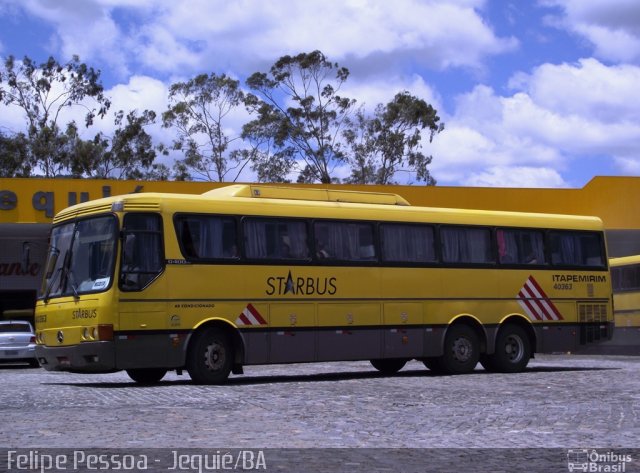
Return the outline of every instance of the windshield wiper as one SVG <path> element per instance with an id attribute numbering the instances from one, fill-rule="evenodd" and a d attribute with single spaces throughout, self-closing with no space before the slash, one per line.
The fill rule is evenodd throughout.
<path id="1" fill-rule="evenodd" d="M 75 283 L 75 278 L 73 275 L 73 271 L 70 266 L 69 266 L 66 271 L 66 278 L 70 285 L 75 299 L 79 299 L 79 294 L 77 290 L 77 287 Z"/>
<path id="2" fill-rule="evenodd" d="M 55 272 L 51 277 L 50 281 L 45 291 L 45 293 L 43 297 L 44 302 L 48 302 L 50 294 L 53 288 L 53 286 L 57 279 L 62 273 L 63 272 L 63 268 L 62 266 L 58 268 L 57 268 Z"/>

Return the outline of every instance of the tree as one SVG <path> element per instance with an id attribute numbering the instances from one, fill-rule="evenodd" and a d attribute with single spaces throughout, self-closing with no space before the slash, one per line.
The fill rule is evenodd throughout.
<path id="1" fill-rule="evenodd" d="M 253 166 L 263 178 L 271 176 L 283 180 L 290 172 L 298 172 L 298 181 L 330 183 L 336 166 L 346 161 L 341 142 L 341 132 L 346 119 L 354 106 L 355 100 L 339 96 L 338 92 L 349 75 L 349 70 L 331 62 L 319 51 L 291 56 L 282 56 L 271 68 L 269 73 L 255 73 L 247 79 L 247 84 L 258 96 L 249 97 L 248 104 L 259 117 L 243 126 L 243 137 L 251 142 L 256 152 L 252 154 Z"/>
<path id="2" fill-rule="evenodd" d="M 28 141 L 26 136 L 22 132 L 13 136 L 6 136 L 0 132 L 0 177 L 28 177 L 31 171 L 31 167 L 29 163 L 28 154 Z"/>
<path id="3" fill-rule="evenodd" d="M 66 108 L 74 106 L 86 108 L 85 125 L 90 126 L 96 116 L 104 117 L 111 103 L 104 95 L 103 87 L 99 81 L 100 72 L 80 62 L 77 56 L 65 64 L 61 64 L 52 57 L 39 65 L 26 56 L 19 64 L 13 56 L 8 56 L 0 73 L 0 102 L 8 106 L 17 106 L 24 112 L 27 126 L 28 145 L 28 157 L 31 167 L 40 169 L 46 177 L 52 177 L 59 174 L 66 166 L 64 162 L 68 157 L 68 136 L 62 133 L 58 122 L 61 112 Z M 92 99 L 94 107 L 88 107 L 86 99 Z M 67 128 L 67 132 L 74 131 Z"/>
<path id="4" fill-rule="evenodd" d="M 229 180 L 235 181 L 247 162 L 242 160 L 242 154 L 231 151 L 229 146 L 240 137 L 229 137 L 225 131 L 225 121 L 233 110 L 244 103 L 244 94 L 240 89 L 238 81 L 226 76 L 213 74 L 202 74 L 186 82 L 172 84 L 169 91 L 170 107 L 162 116 L 163 127 L 176 127 L 178 136 L 173 145 L 173 149 L 183 151 L 186 157 L 176 163 L 175 172 L 178 179 L 189 179 L 192 173 L 202 179 L 221 182 Z"/>
<path id="5" fill-rule="evenodd" d="M 154 163 L 158 147 L 154 147 L 152 138 L 147 132 L 145 127 L 155 122 L 156 116 L 155 112 L 146 110 L 140 115 L 134 110 L 129 112 L 125 118 L 124 111 L 120 110 L 115 115 L 114 124 L 118 127 L 111 137 L 98 132 L 93 140 L 76 142 L 74 158 L 70 166 L 74 176 L 81 176 L 101 178 L 132 179 L 145 179 L 149 173 L 155 178 Z"/>
<path id="6" fill-rule="evenodd" d="M 423 100 L 411 95 L 406 91 L 398 93 L 387 105 L 378 104 L 372 118 L 367 118 L 363 110 L 359 109 L 353 118 L 349 120 L 349 126 L 345 129 L 344 137 L 351 151 L 349 160 L 352 172 L 348 182 L 360 184 L 393 184 L 397 172 L 415 172 L 416 179 L 429 185 L 435 185 L 436 181 L 431 175 L 428 167 L 432 161 L 432 156 L 425 155 L 422 151 L 422 132 L 426 129 L 429 133 L 429 142 L 432 142 L 435 135 L 444 129 L 436 110 Z"/>

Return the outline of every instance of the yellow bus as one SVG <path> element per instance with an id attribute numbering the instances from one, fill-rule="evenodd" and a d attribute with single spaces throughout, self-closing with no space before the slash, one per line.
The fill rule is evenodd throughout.
<path id="1" fill-rule="evenodd" d="M 78 372 L 109 372 L 125 369 L 132 379 L 145 384 L 159 381 L 168 370 L 187 371 L 194 383 L 223 383 L 231 373 L 240 374 L 247 365 L 368 359 L 382 373 L 394 374 L 413 358 L 439 373 L 458 374 L 472 372 L 479 361 L 488 371 L 521 372 L 535 353 L 573 351 L 584 345 L 610 339 L 613 322 L 611 287 L 602 223 L 598 218 L 586 217 L 412 207 L 400 195 L 248 185 L 234 185 L 195 195 L 144 193 L 105 198 L 69 207 L 55 216 L 42 294 L 36 306 L 37 356 L 44 369 Z"/>
<path id="2" fill-rule="evenodd" d="M 640 345 L 640 255 L 629 256 L 610 259 L 611 275 L 614 295 L 615 319 L 615 328 L 616 332 L 615 343 L 619 345 Z"/>

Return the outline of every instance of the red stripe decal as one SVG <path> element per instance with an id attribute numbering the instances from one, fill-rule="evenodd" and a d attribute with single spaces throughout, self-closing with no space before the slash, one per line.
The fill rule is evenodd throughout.
<path id="1" fill-rule="evenodd" d="M 542 296 L 552 310 L 556 316 L 558 320 L 564 320 L 561 314 L 557 308 L 542 289 L 536 280 L 531 276 L 530 276 L 529 280 L 531 283 Z"/>
<path id="2" fill-rule="evenodd" d="M 520 301 L 524 304 L 526 305 L 532 315 L 538 320 L 542 320 L 542 319 L 539 315 L 537 310 L 532 306 L 531 302 L 528 298 L 523 292 L 523 290 L 521 290 L 518 295 L 520 297 Z"/>
<path id="3" fill-rule="evenodd" d="M 266 320 L 265 320 L 257 310 L 252 304 L 247 304 L 247 308 L 250 312 L 260 324 L 267 324 Z"/>

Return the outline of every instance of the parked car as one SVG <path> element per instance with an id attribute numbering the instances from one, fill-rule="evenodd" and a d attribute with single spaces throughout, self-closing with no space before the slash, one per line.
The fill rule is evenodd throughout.
<path id="1" fill-rule="evenodd" d="M 31 324 L 26 321 L 8 320 L 0 321 L 0 363 L 17 363 L 22 362 L 29 363 L 30 366 L 35 367 L 39 366 L 35 353 L 36 340 L 34 330 Z"/>

